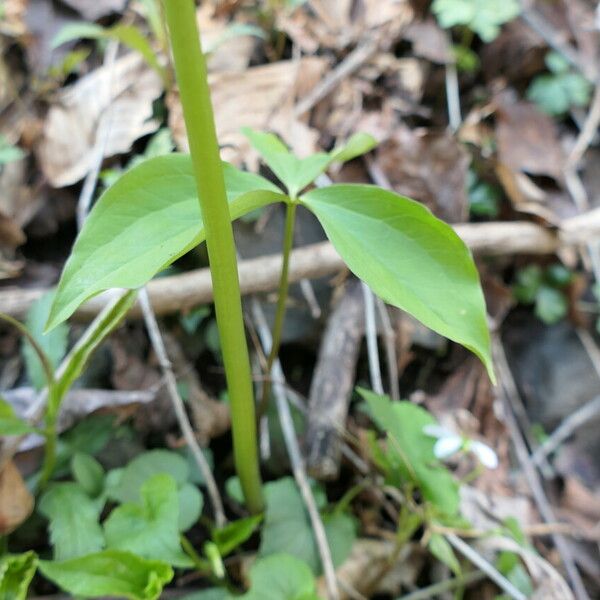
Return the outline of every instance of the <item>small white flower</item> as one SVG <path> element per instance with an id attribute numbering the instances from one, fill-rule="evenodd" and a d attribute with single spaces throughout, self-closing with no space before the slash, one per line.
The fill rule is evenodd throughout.
<path id="1" fill-rule="evenodd" d="M 495 469 L 498 465 L 498 459 L 496 454 L 492 448 L 482 442 L 476 440 L 472 440 L 466 436 L 457 434 L 447 428 L 441 426 L 436 424 L 428 424 L 423 429 L 423 433 L 431 437 L 437 438 L 433 451 L 436 457 L 441 460 L 445 460 L 460 451 L 467 452 L 473 452 L 481 464 L 490 469 Z"/>

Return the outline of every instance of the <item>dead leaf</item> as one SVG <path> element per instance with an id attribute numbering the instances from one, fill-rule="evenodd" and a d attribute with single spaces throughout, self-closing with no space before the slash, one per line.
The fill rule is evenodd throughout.
<path id="1" fill-rule="evenodd" d="M 551 117 L 541 112 L 534 104 L 517 100 L 515 92 L 511 90 L 505 90 L 495 96 L 496 112 L 496 131 L 499 161 L 513 171 L 533 175 L 549 176 L 560 182 L 563 178 L 562 174 L 564 162 L 564 157 L 555 123 Z"/>
<path id="2" fill-rule="evenodd" d="M 448 133 L 436 133 L 423 129 L 411 129 L 401 124 L 395 131 L 393 137 L 379 147 L 376 153 L 376 161 L 392 185 L 395 191 L 425 204 L 439 217 L 449 222 L 454 223 L 465 221 L 468 213 L 468 200 L 466 190 L 466 178 L 470 159 L 465 149 Z"/>
<path id="3" fill-rule="evenodd" d="M 125 8 L 127 4 L 127 0 L 62 0 L 63 3 L 74 9 L 88 21 L 94 21 L 104 16 L 114 13 L 121 13 Z"/>
<path id="4" fill-rule="evenodd" d="M 448 36 L 437 24 L 433 18 L 421 21 L 417 21 L 409 25 L 404 35 L 405 38 L 412 42 L 414 54 L 419 57 L 424 58 L 436 63 L 443 64 L 449 63 L 452 59 L 452 54 Z"/>
<path id="5" fill-rule="evenodd" d="M 8 461 L 4 466 L 0 474 L 0 535 L 8 535 L 27 519 L 32 512 L 34 505 L 34 501 L 33 497 L 27 488 L 20 472 L 12 461 Z"/>
<path id="6" fill-rule="evenodd" d="M 37 153 L 41 168 L 51 185 L 55 187 L 62 187 L 73 184 L 85 177 L 94 162 L 98 140 L 104 151 L 104 157 L 127 152 L 135 140 L 156 130 L 159 124 L 152 117 L 152 103 L 162 92 L 162 84 L 157 74 L 147 66 L 139 55 L 133 53 L 120 58 L 112 65 L 105 66 L 84 77 L 75 84 L 59 93 L 46 118 L 42 139 L 37 148 Z"/>
<path id="7" fill-rule="evenodd" d="M 242 73 L 235 72 L 213 73 L 209 77 L 218 137 L 223 148 L 222 153 L 224 159 L 239 164 L 243 158 L 253 157 L 251 163 L 256 164 L 255 154 L 250 154 L 249 145 L 239 130 L 245 126 L 277 132 L 298 154 L 308 154 L 315 150 L 316 134 L 292 115 L 295 97 L 302 97 L 310 91 L 322 76 L 326 66 L 325 59 L 309 57 L 298 61 L 284 61 L 248 69 Z M 179 149 L 187 151 L 188 147 L 181 106 L 177 93 L 171 93 L 167 100 L 169 111 L 169 124 Z"/>

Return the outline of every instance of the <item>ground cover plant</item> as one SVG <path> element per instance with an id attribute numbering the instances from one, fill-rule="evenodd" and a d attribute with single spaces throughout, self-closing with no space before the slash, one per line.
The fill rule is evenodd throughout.
<path id="1" fill-rule="evenodd" d="M 315 2 L 195 2 L 191 0 L 146 0 L 99 14 L 68 0 L 88 18 L 59 27 L 45 42 L 60 55 L 31 85 L 50 104 L 63 84 L 87 83 L 86 104 L 96 108 L 119 89 L 96 115 L 88 164 L 47 171 L 45 184 L 79 193 L 76 235 L 71 212 L 69 243 L 60 245 L 52 290 L 36 295 L 26 311 L 7 304 L 0 284 L 0 436 L 0 599 L 45 597 L 212 600 L 472 597 L 493 598 L 586 598 L 595 587 L 593 573 L 581 579 L 582 547 L 595 536 L 577 529 L 578 555 L 563 540 L 573 532 L 554 519 L 538 471 L 548 487 L 558 471 L 571 498 L 591 492 L 553 462 L 572 432 L 594 414 L 593 401 L 551 433 L 553 421 L 511 404 L 538 368 L 553 383 L 545 365 L 515 344 L 515 358 L 506 355 L 500 328 L 508 314 L 556 337 L 573 322 L 588 352 L 598 304 L 581 265 L 598 263 L 591 244 L 581 264 L 569 243 L 582 249 L 577 218 L 563 223 L 550 212 L 562 197 L 554 188 L 577 177 L 571 156 L 561 177 L 531 149 L 552 123 L 568 128 L 593 97 L 588 73 L 567 50 L 537 46 L 538 71 L 517 85 L 525 103 L 497 83 L 485 85 L 490 58 L 523 13 L 518 1 L 495 5 L 468 1 L 356 3 L 347 12 Z M 0 177 L 33 160 L 26 139 L 9 134 L 0 138 Z M 49 162 L 48 145 L 75 93 L 57 102 L 34 158 Z M 437 119 L 435 93 L 443 78 L 451 133 L 422 126 Z M 435 65 L 420 97 L 411 95 L 405 76 L 426 60 Z M 223 76 L 210 65 L 231 61 L 245 44 L 253 48 L 242 71 L 236 66 Z M 100 57 L 101 93 L 91 100 L 85 70 Z M 304 89 L 296 105 L 282 91 L 268 99 L 278 77 Z M 276 254 L 246 260 L 245 236 Z M 12 240 L 20 236 L 0 201 L 0 231 Z M 333 288 L 337 290 L 326 328 L 317 317 Z M 313 314 L 310 327 L 298 314 L 298 288 Z M 366 96 L 360 111 L 347 118 L 356 89 Z M 4 361 L 5 348 L 17 348 L 18 361 Z M 525 514 L 535 503 L 545 524 Z M 314 123 L 325 123 L 321 138 L 312 136 Z M 317 276 L 343 273 L 323 286 Z M 344 34 L 336 29 L 336 19 L 348 18 Z M 151 102 L 130 100 L 147 89 Z M 461 104 L 473 111 L 461 126 Z M 13 36 L 11 21 L 7 19 L 1 35 Z M 306 234 L 314 243 L 296 250 Z M 340 64 L 329 69 L 321 53 Z M 486 256 L 476 266 L 472 249 Z M 66 187 L 86 177 L 82 189 Z M 523 379 L 512 383 L 511 366 Z M 423 51 L 421 39 L 437 40 Z M 244 147 L 244 160 L 230 150 Z M 462 96 L 458 78 L 471 92 Z M 515 221 L 521 210 L 531 221 Z"/>

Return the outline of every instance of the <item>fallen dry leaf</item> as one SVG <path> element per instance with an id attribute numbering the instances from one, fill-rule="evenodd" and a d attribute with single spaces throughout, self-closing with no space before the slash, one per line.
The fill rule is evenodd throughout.
<path id="1" fill-rule="evenodd" d="M 60 93 L 49 110 L 44 127 L 42 139 L 37 148 L 37 153 L 41 168 L 51 185 L 55 187 L 62 187 L 73 184 L 85 177 L 95 160 L 97 142 L 103 149 L 103 157 L 127 152 L 135 140 L 158 129 L 158 122 L 152 119 L 152 103 L 162 92 L 162 84 L 157 74 L 146 65 L 139 55 L 131 53 L 115 61 L 114 65 L 103 66 Z"/>
<path id="2" fill-rule="evenodd" d="M 8 461 L 5 465 L 0 473 L 0 535 L 6 535 L 12 532 L 29 517 L 33 510 L 34 505 L 34 501 L 33 497 L 27 488 L 19 471 L 12 461 Z"/>
<path id="3" fill-rule="evenodd" d="M 445 64 L 451 62 L 452 58 L 451 48 L 448 35 L 437 24 L 433 17 L 429 19 L 415 22 L 409 25 L 404 35 L 405 38 L 412 42 L 414 54 L 419 57 L 424 58 L 436 63 Z"/>
<path id="4" fill-rule="evenodd" d="M 63 3 L 73 8 L 87 20 L 94 21 L 104 16 L 114 13 L 120 13 L 124 10 L 128 0 L 62 0 Z"/>
<path id="5" fill-rule="evenodd" d="M 465 221 L 468 214 L 468 200 L 466 190 L 466 178 L 470 159 L 464 147 L 448 133 L 435 133 L 421 129 L 412 130 L 401 124 L 395 131 L 393 137 L 381 145 L 376 152 L 376 161 L 396 192 L 412 198 L 425 204 L 439 217 L 449 222 L 454 223 Z"/>
<path id="6" fill-rule="evenodd" d="M 298 61 L 282 61 L 268 65 L 250 68 L 242 73 L 234 72 L 212 73 L 209 78 L 218 136 L 223 149 L 222 154 L 224 159 L 239 164 L 243 158 L 253 157 L 251 163 L 256 165 L 256 156 L 249 151 L 249 145 L 239 130 L 245 126 L 272 131 L 281 135 L 290 146 L 301 155 L 313 152 L 317 134 L 295 118 L 293 112 L 295 97 L 302 97 L 311 90 L 323 74 L 326 64 L 325 59 L 309 57 Z M 181 106 L 177 93 L 171 93 L 167 100 L 169 111 L 169 124 L 178 147 L 187 152 L 188 146 Z"/>

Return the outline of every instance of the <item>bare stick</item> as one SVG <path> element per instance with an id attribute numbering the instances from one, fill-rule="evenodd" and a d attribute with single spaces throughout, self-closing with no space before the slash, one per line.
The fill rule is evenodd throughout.
<path id="1" fill-rule="evenodd" d="M 330 550 L 324 527 L 305 471 L 304 464 L 296 436 L 283 382 L 283 374 L 280 362 L 276 358 L 271 371 L 272 387 L 276 402 L 281 427 L 293 472 L 309 515 L 322 564 L 330 600 L 339 600 L 337 581 Z M 257 298 L 251 298 L 251 310 L 265 354 L 270 352 L 272 340 L 270 331 L 260 303 Z"/>
<path id="2" fill-rule="evenodd" d="M 531 456 L 532 463 L 539 466 L 543 459 L 547 458 L 551 454 L 577 429 L 589 421 L 588 420 L 600 413 L 600 395 L 582 406 L 563 420 L 563 421 Z"/>
<path id="3" fill-rule="evenodd" d="M 213 508 L 217 525 L 222 526 L 227 523 L 221 498 L 210 467 L 196 439 L 185 409 L 183 401 L 180 396 L 177 387 L 177 383 L 171 363 L 168 357 L 162 336 L 155 316 L 151 307 L 146 289 L 144 287 L 140 292 L 138 297 L 143 311 L 144 320 L 149 337 L 160 364 L 168 393 L 171 399 L 179 425 L 185 440 L 205 480 L 207 489 Z"/>
<path id="4" fill-rule="evenodd" d="M 475 583 L 482 581 L 486 576 L 482 571 L 477 570 L 472 572 L 467 573 L 463 576 L 445 580 L 400 597 L 398 600 L 428 600 L 431 598 L 440 598 L 443 593 L 453 591 L 460 588 L 467 587 Z"/>
<path id="5" fill-rule="evenodd" d="M 446 534 L 446 538 L 452 546 L 480 570 L 486 574 L 491 579 L 505 592 L 514 600 L 527 600 L 527 596 L 521 592 L 483 557 L 470 546 L 460 538 L 454 534 Z"/>
<path id="6" fill-rule="evenodd" d="M 365 331 L 367 343 L 369 368 L 372 388 L 378 395 L 384 395 L 380 364 L 377 337 L 375 310 L 374 294 L 365 282 L 361 282 L 362 291 L 364 300 L 365 312 Z"/>
<path id="7" fill-rule="evenodd" d="M 376 296 L 375 301 L 381 323 L 385 346 L 391 398 L 396 401 L 400 400 L 399 379 L 398 366 L 396 350 L 396 335 L 391 322 L 387 308 L 382 299 Z"/>

